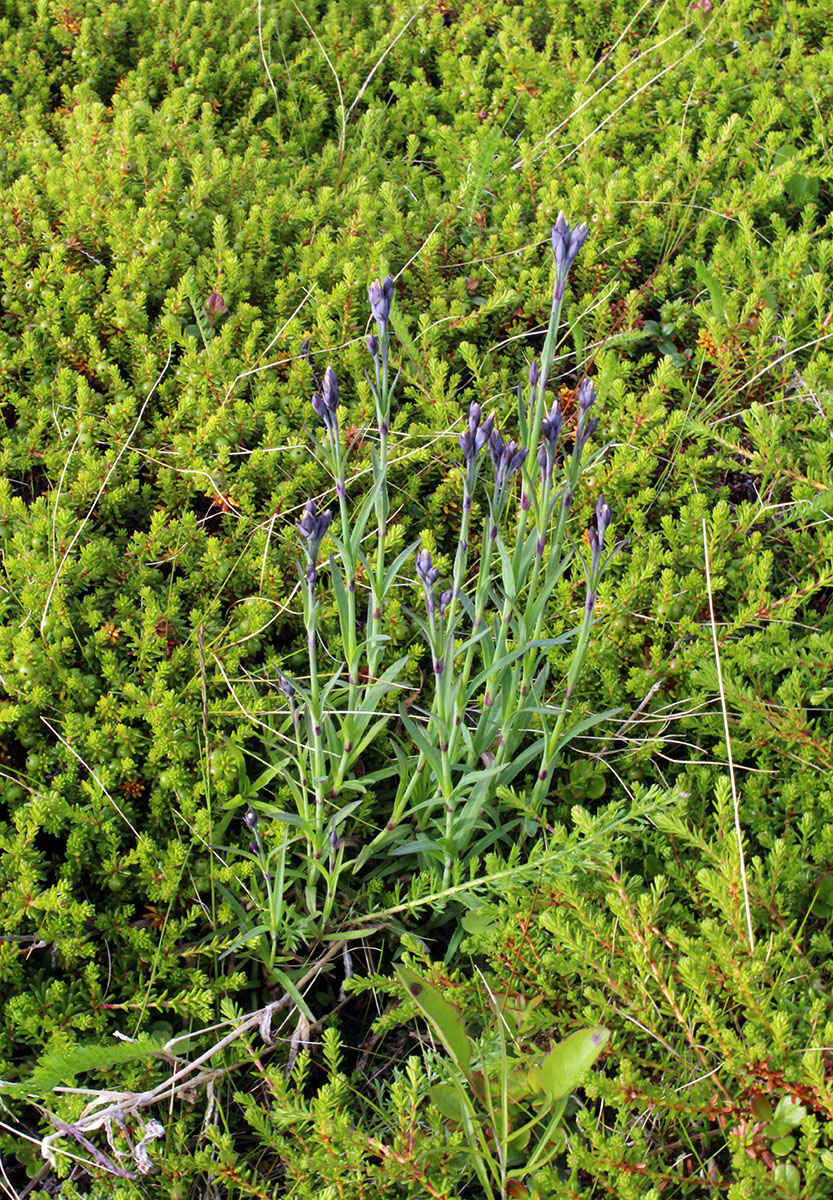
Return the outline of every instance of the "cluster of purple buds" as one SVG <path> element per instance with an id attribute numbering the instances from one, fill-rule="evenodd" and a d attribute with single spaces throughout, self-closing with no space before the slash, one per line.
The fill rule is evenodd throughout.
<path id="1" fill-rule="evenodd" d="M 434 597 L 434 590 L 440 575 L 439 569 L 434 567 L 430 551 L 421 548 L 416 555 L 416 564 L 417 574 L 425 592 L 426 604 L 429 617 L 433 615 L 435 606 Z"/>
<path id="2" fill-rule="evenodd" d="M 319 514 L 314 502 L 310 499 L 305 506 L 302 518 L 296 527 L 307 542 L 307 555 L 306 578 L 311 591 L 318 577 L 316 567 L 317 556 L 320 545 L 333 518 L 331 509 Z"/>
<path id="3" fill-rule="evenodd" d="M 419 578 L 426 590 L 432 590 L 439 578 L 440 573 L 438 568 L 434 567 L 431 554 L 428 550 L 422 549 L 416 554 L 416 565 Z"/>
<path id="4" fill-rule="evenodd" d="M 519 448 L 516 442 L 504 443 L 498 431 L 493 429 L 489 441 L 489 448 L 494 470 L 496 488 L 501 491 L 510 476 L 521 468 L 527 456 L 528 452 L 526 448 Z"/>
<path id="5" fill-rule="evenodd" d="M 459 442 L 467 468 L 473 467 L 481 450 L 490 440 L 493 428 L 493 418 L 490 414 L 481 424 L 482 409 L 480 403 L 472 402 L 469 409 L 468 426 L 467 430 L 459 436 Z"/>
<path id="6" fill-rule="evenodd" d="M 578 406 L 578 424 L 577 443 L 579 455 L 599 424 L 598 417 L 587 421 L 587 415 L 595 400 L 595 391 L 592 383 L 586 376 L 579 385 L 577 398 Z"/>
<path id="7" fill-rule="evenodd" d="M 541 428 L 542 436 L 554 449 L 558 441 L 560 434 L 563 420 L 560 406 L 557 400 L 555 401 L 548 415 L 542 419 Z"/>
<path id="8" fill-rule="evenodd" d="M 337 409 L 339 401 L 339 390 L 335 374 L 331 366 L 327 366 L 319 391 L 312 396 L 312 406 L 314 411 L 323 421 L 331 438 L 335 440 L 337 436 Z"/>
<path id="9" fill-rule="evenodd" d="M 588 228 L 585 222 L 572 230 L 562 212 L 559 213 L 556 223 L 552 230 L 552 241 L 555 264 L 556 281 L 555 286 L 556 299 L 560 299 L 563 295 L 568 273 L 573 262 L 588 236 Z"/>
<path id="10" fill-rule="evenodd" d="M 377 323 L 381 334 L 385 331 L 389 317 L 394 294 L 394 280 L 388 275 L 381 285 L 377 278 L 368 288 L 368 295 L 372 315 Z"/>
<path id="11" fill-rule="evenodd" d="M 560 436 L 563 420 L 560 405 L 556 400 L 553 404 L 549 414 L 542 419 L 541 430 L 543 440 L 539 446 L 538 453 L 538 463 L 544 476 L 545 481 L 552 481 L 558 441 Z"/>
<path id="12" fill-rule="evenodd" d="M 592 528 L 587 532 L 592 554 L 592 568 L 594 572 L 599 568 L 605 533 L 612 520 L 612 516 L 610 508 L 601 493 L 596 506 L 596 528 Z"/>
<path id="13" fill-rule="evenodd" d="M 578 388 L 577 401 L 580 416 L 582 420 L 595 402 L 595 390 L 591 380 L 585 376 L 581 381 Z"/>

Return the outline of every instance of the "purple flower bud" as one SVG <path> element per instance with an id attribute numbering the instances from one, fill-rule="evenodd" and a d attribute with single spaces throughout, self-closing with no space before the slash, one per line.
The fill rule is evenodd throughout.
<path id="1" fill-rule="evenodd" d="M 368 337 L 366 343 L 368 352 L 374 360 L 377 358 L 379 350 L 379 345 L 375 336 L 371 333 Z"/>
<path id="2" fill-rule="evenodd" d="M 543 418 L 541 426 L 541 431 L 544 438 L 550 445 L 553 451 L 560 435 L 562 424 L 562 415 L 559 403 L 555 401 L 548 416 Z"/>
<path id="3" fill-rule="evenodd" d="M 441 618 L 444 617 L 452 598 L 453 594 L 452 589 L 447 589 L 442 592 L 439 597 L 439 614 Z"/>
<path id="4" fill-rule="evenodd" d="M 491 414 L 476 431 L 474 443 L 475 455 L 477 455 L 483 447 L 489 440 L 493 429 L 494 419 Z"/>
<path id="5" fill-rule="evenodd" d="M 306 577 L 307 586 L 311 592 L 316 584 L 318 573 L 316 566 L 318 558 L 318 550 L 332 519 L 332 513 L 329 509 L 325 512 L 318 512 L 312 500 L 308 500 L 304 506 L 304 515 L 298 523 L 298 531 L 306 541 L 306 568 L 304 573 Z"/>
<path id="6" fill-rule="evenodd" d="M 243 818 L 244 823 L 250 830 L 256 830 L 259 818 L 257 814 L 249 804 Z"/>
<path id="7" fill-rule="evenodd" d="M 493 429 L 489 442 L 489 448 L 494 470 L 497 472 L 502 456 L 504 448 L 504 443 L 498 431 Z"/>
<path id="8" fill-rule="evenodd" d="M 580 432 L 580 436 L 578 440 L 578 444 L 579 454 L 583 451 L 584 447 L 599 425 L 599 418 L 594 418 L 588 422 Z"/>
<path id="9" fill-rule="evenodd" d="M 553 405 L 548 416 L 543 417 L 541 428 L 543 439 L 538 452 L 538 459 L 539 465 L 544 473 L 545 481 L 552 481 L 557 445 L 562 427 L 562 415 L 560 406 L 556 400 Z"/>
<path id="10" fill-rule="evenodd" d="M 376 280 L 369 286 L 368 291 L 369 301 L 373 317 L 376 321 L 380 331 L 384 331 L 389 318 L 394 292 L 394 280 L 388 275 L 382 285 Z"/>
<path id="11" fill-rule="evenodd" d="M 339 839 L 334 827 L 331 830 L 329 837 L 330 844 L 333 851 L 337 851 L 339 844 Z"/>
<path id="12" fill-rule="evenodd" d="M 603 494 L 600 494 L 596 507 L 597 528 L 600 541 L 603 540 L 606 529 L 610 525 L 612 518 L 612 514 L 610 508 L 606 502 Z"/>
<path id="13" fill-rule="evenodd" d="M 537 385 L 539 380 L 539 370 L 537 360 L 533 359 L 529 368 L 529 383 L 534 389 Z"/>
<path id="14" fill-rule="evenodd" d="M 495 430 L 491 435 L 489 445 L 494 471 L 496 485 L 499 489 L 503 487 L 507 479 L 522 466 L 527 456 L 528 451 L 524 448 L 520 448 L 514 441 L 504 444 L 499 434 Z"/>
<path id="15" fill-rule="evenodd" d="M 311 402 L 314 411 L 322 420 L 331 436 L 337 437 L 337 410 L 339 399 L 339 390 L 335 374 L 331 366 L 327 366 L 320 388 L 313 396 Z"/>
<path id="16" fill-rule="evenodd" d="M 224 315 L 229 311 L 222 296 L 218 291 L 214 290 L 210 295 L 204 306 L 209 318 L 209 325 L 213 327 L 218 317 Z"/>
<path id="17" fill-rule="evenodd" d="M 433 566 L 432 559 L 429 551 L 422 549 L 416 553 L 416 562 L 417 574 L 424 588 L 426 605 L 429 618 L 432 618 L 435 609 L 434 590 L 440 573 L 438 569 Z"/>
<path id="18" fill-rule="evenodd" d="M 481 423 L 482 407 L 478 402 L 472 402 L 469 409 L 468 420 L 468 428 L 458 438 L 467 468 L 473 466 L 480 451 L 488 443 L 492 433 L 494 423 L 494 419 L 491 415 Z"/>
<path id="19" fill-rule="evenodd" d="M 555 225 L 552 230 L 552 240 L 557 278 L 562 284 L 565 280 L 572 264 L 588 235 L 588 228 L 586 224 L 581 224 L 572 231 L 562 212 L 560 212 Z"/>
<path id="20" fill-rule="evenodd" d="M 313 395 L 311 403 L 313 410 L 322 420 L 328 431 L 333 432 L 335 428 L 335 423 L 334 416 L 324 397 L 321 393 L 317 392 Z"/>
<path id="21" fill-rule="evenodd" d="M 429 551 L 422 549 L 416 554 L 416 563 L 417 573 L 421 582 L 427 591 L 433 589 L 439 577 L 439 570 L 433 566 L 431 555 Z"/>
<path id="22" fill-rule="evenodd" d="M 526 459 L 528 452 L 527 448 L 519 448 L 515 442 L 511 442 L 504 448 L 504 459 L 506 466 L 506 475 L 509 477 L 521 468 Z"/>
<path id="23" fill-rule="evenodd" d="M 322 386 L 322 392 L 328 404 L 334 409 L 337 407 L 340 397 L 339 390 L 335 374 L 331 366 L 328 365 L 325 371 Z"/>
<path id="24" fill-rule="evenodd" d="M 294 686 L 288 678 L 282 675 L 281 674 L 279 681 L 279 685 L 286 697 L 290 699 L 294 696 L 295 690 Z"/>
<path id="25" fill-rule="evenodd" d="M 578 393 L 578 404 L 579 412 L 583 417 L 587 413 L 592 406 L 596 398 L 594 386 L 589 378 L 584 377 L 579 384 Z"/>
<path id="26" fill-rule="evenodd" d="M 314 502 L 310 499 L 305 506 L 303 515 L 297 526 L 298 530 L 307 541 L 309 557 L 314 559 L 321 542 L 333 518 L 333 514 L 330 509 L 323 513 L 318 513 Z"/>

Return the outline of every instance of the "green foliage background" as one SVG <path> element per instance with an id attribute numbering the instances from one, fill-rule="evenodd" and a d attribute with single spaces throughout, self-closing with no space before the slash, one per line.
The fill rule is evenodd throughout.
<path id="1" fill-rule="evenodd" d="M 552 286 L 548 235 L 559 209 L 592 230 L 570 278 L 560 380 L 565 406 L 582 371 L 593 373 L 608 452 L 577 506 L 577 538 L 603 489 L 622 548 L 606 579 L 578 712 L 623 707 L 623 718 L 589 734 L 552 788 L 553 838 L 655 784 L 665 797 L 656 814 L 569 873 L 549 866 L 466 896 L 477 914 L 461 944 L 431 946 L 433 977 L 473 1021 L 483 1009 L 471 961 L 498 987 L 544 1003 L 534 1034 L 543 1046 L 585 1021 L 612 1029 L 611 1045 L 570 1116 L 570 1154 L 537 1186 L 543 1196 L 833 1195 L 831 974 L 831 530 L 831 107 L 833 80 L 827 4 L 738 0 L 702 5 L 546 0 L 373 5 L 185 0 L 0 0 L 0 553 L 0 999 L 0 1077 L 15 1084 L 30 1078 L 38 1057 L 147 1033 L 163 1040 L 266 1002 L 256 961 L 218 956 L 237 931 L 222 892 L 244 880 L 209 847 L 244 842 L 240 753 L 260 747 L 257 723 L 273 705 L 278 669 L 302 670 L 294 520 L 310 494 L 328 501 L 328 479 L 314 453 L 313 373 L 334 362 L 361 472 L 372 402 L 363 377 L 367 282 L 397 273 L 395 327 L 404 367 L 396 422 L 394 547 L 429 529 L 446 570 L 459 508 L 455 434 L 471 398 L 511 421 L 515 386 L 544 335 Z M 387 970 L 400 928 L 376 930 L 344 1006 L 335 975 L 306 998 L 325 1030 L 287 1083 L 284 1050 L 263 1066 L 260 1041 L 222 1083 L 213 1116 L 202 1093 L 158 1113 L 166 1134 L 149 1149 L 161 1171 L 130 1182 L 93 1167 L 86 1195 L 450 1196 L 479 1194 L 466 1155 L 425 1100 L 437 1064 L 401 1031 L 412 1012 Z M 29 1105 L 1 1097 L 0 1149 L 16 1186 L 42 1167 L 35 1140 L 51 1130 L 33 1088 Z M 757 947 L 748 948 L 704 565 L 704 517 Z M 99 1074 L 67 1062 L 64 1077 L 94 1088 L 151 1086 L 171 1068 L 158 1058 L 102 1055 Z M 805 1109 L 786 1149 L 761 1112 L 787 1098 Z M 577 571 L 560 581 L 554 631 L 584 604 Z M 230 309 L 204 342 L 194 312 L 216 288 Z M 394 895 L 370 882 L 363 903 L 380 908 L 419 898 L 418 877 Z M 385 631 L 419 665 L 403 597 Z M 84 1099 L 51 1088 L 47 1107 L 71 1121 Z M 370 985 L 397 1001 L 371 1033 Z M 81 1194 L 72 1163 L 60 1157 L 61 1195 Z M 519 865 L 502 846 L 483 874 Z M 426 909 L 413 907 L 401 922 L 419 933 Z"/>

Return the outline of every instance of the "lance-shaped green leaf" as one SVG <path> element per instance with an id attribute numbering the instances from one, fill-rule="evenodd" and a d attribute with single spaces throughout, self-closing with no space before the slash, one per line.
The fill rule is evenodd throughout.
<path id="1" fill-rule="evenodd" d="M 397 965 L 395 971 L 411 997 L 431 1025 L 444 1046 L 462 1072 L 470 1079 L 471 1044 L 466 1032 L 465 1025 L 459 1010 L 442 996 L 438 989 L 423 979 L 412 969 L 403 965 Z"/>
<path id="2" fill-rule="evenodd" d="M 527 642 L 518 648 L 504 654 L 490 662 L 488 666 L 481 671 L 469 685 L 469 695 L 474 694 L 492 676 L 532 650 L 539 649 L 548 649 L 566 642 L 572 637 L 575 631 L 571 630 L 566 633 L 554 638 L 542 638 Z"/>
<path id="3" fill-rule="evenodd" d="M 555 757 L 565 745 L 580 734 L 597 724 L 616 717 L 626 710 L 622 708 L 601 711 L 592 715 L 577 723 L 564 733 L 552 749 L 550 757 Z M 533 708 L 531 711 L 538 711 Z"/>
<path id="4" fill-rule="evenodd" d="M 593 1027 L 577 1031 L 556 1045 L 544 1059 L 540 1067 L 541 1087 L 551 1101 L 555 1102 L 569 1095 L 596 1060 L 609 1040 L 609 1031 L 602 1027 Z"/>
<path id="5" fill-rule="evenodd" d="M 423 755 L 437 779 L 442 779 L 442 763 L 439 751 L 421 731 L 402 706 L 400 706 L 400 718 L 403 725 L 417 747 Z"/>
<path id="6" fill-rule="evenodd" d="M 337 605 L 340 629 L 343 643 L 346 647 L 350 642 L 351 631 L 354 635 L 355 629 L 351 630 L 349 620 L 350 616 L 348 594 L 336 562 L 330 553 L 329 560 L 331 581 Z"/>

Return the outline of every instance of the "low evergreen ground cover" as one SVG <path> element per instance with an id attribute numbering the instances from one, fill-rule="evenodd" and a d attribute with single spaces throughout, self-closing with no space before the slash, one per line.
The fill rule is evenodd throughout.
<path id="1" fill-rule="evenodd" d="M 828 4 L 741 0 L 391 4 L 176 0 L 0 0 L 0 556 L 0 1186 L 8 1196 L 181 1197 L 805 1197 L 833 1196 L 831 954 L 833 910 L 831 418 L 833 414 L 832 65 Z"/>

